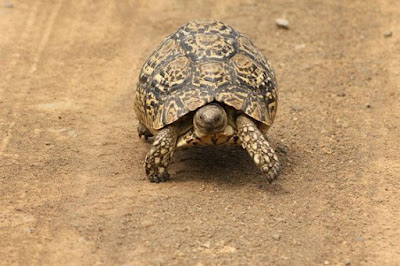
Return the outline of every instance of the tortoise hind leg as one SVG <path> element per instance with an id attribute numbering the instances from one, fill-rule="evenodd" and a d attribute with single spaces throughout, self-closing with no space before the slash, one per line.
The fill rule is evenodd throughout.
<path id="1" fill-rule="evenodd" d="M 138 134 L 140 139 L 143 135 L 146 140 L 148 139 L 148 138 L 153 136 L 153 135 L 146 127 L 142 122 L 139 122 L 137 128 Z"/>
<path id="2" fill-rule="evenodd" d="M 175 149 L 178 136 L 178 128 L 173 125 L 167 127 L 160 130 L 157 134 L 145 159 L 145 164 L 146 174 L 150 182 L 154 182 L 158 183 L 167 181 L 169 177 L 167 170 L 169 163 Z"/>
<path id="3" fill-rule="evenodd" d="M 241 142 L 243 148 L 246 149 L 249 154 L 253 159 L 256 165 L 260 168 L 263 173 L 266 173 L 268 182 L 272 182 L 276 178 L 280 169 L 280 164 L 274 150 L 270 147 L 268 141 L 254 123 L 252 119 L 245 115 L 241 115 L 237 118 L 236 122 L 238 133 L 239 138 Z"/>

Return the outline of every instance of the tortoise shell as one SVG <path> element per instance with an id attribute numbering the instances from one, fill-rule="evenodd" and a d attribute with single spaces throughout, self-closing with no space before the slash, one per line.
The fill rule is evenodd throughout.
<path id="1" fill-rule="evenodd" d="M 153 52 L 145 63 L 140 74 L 135 97 L 135 110 L 138 118 L 149 130 L 156 131 L 176 121 L 188 113 L 208 103 L 215 101 L 225 104 L 243 112 L 267 126 L 271 126 L 275 116 L 277 107 L 277 85 L 274 73 L 268 61 L 248 38 L 223 22 L 212 20 L 195 20 L 181 27 L 173 34 L 166 38 L 158 48 Z"/>

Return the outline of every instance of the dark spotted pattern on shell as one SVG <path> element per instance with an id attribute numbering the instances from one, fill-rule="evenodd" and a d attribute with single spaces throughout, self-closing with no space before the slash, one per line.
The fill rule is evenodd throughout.
<path id="1" fill-rule="evenodd" d="M 231 57 L 235 54 L 236 50 L 234 46 L 235 40 L 231 38 L 226 37 L 216 34 L 198 34 L 194 35 L 190 35 L 185 37 L 181 43 L 186 51 L 187 56 L 188 56 L 195 62 L 204 60 L 208 61 L 213 60 L 225 60 Z"/>
<path id="2" fill-rule="evenodd" d="M 162 43 L 145 63 L 140 74 L 135 97 L 135 110 L 138 118 L 148 129 L 155 131 L 178 120 L 186 114 L 212 101 L 217 101 L 231 106 L 268 126 L 272 124 L 276 113 L 277 103 L 277 85 L 274 73 L 268 61 L 248 38 L 222 22 L 211 20 L 197 20 L 184 25 Z"/>

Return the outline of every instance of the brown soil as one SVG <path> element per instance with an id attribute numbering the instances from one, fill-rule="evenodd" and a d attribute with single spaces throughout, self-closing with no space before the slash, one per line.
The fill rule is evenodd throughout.
<path id="1" fill-rule="evenodd" d="M 37 0 L 1 2 L 0 13 L 0 217 L 0 264 L 84 264 L 166 265 L 195 264 L 344 265 L 400 265 L 400 5 L 400 1 L 292 1 L 90 1 Z M 165 37 L 187 21 L 201 17 L 212 17 L 226 22 L 247 35 L 268 56 L 276 71 L 280 88 L 280 102 L 277 119 L 270 132 L 270 138 L 284 164 L 279 180 L 269 185 L 242 149 L 234 147 L 191 149 L 176 152 L 170 170 L 172 181 L 160 184 L 149 183 L 145 177 L 143 163 L 149 144 L 138 138 L 132 104 L 133 91 L 140 68 L 149 54 Z M 277 29 L 274 20 L 283 16 L 290 20 L 290 30 Z M 393 31 L 392 37 L 384 37 L 385 31 Z"/>

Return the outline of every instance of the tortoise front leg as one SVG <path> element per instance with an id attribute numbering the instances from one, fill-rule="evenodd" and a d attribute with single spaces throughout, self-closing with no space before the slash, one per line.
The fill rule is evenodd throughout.
<path id="1" fill-rule="evenodd" d="M 172 125 L 167 127 L 160 130 L 156 136 L 150 150 L 147 155 L 145 160 L 145 164 L 146 174 L 150 182 L 165 182 L 169 177 L 167 170 L 169 163 L 175 149 L 178 136 L 178 128 Z"/>
<path id="2" fill-rule="evenodd" d="M 262 172 L 267 174 L 267 179 L 270 183 L 276 178 L 280 169 L 280 164 L 274 150 L 270 146 L 267 140 L 260 131 L 255 124 L 252 119 L 245 115 L 240 115 L 236 121 L 239 139 L 241 142 L 243 148 L 246 149 L 249 154 L 253 159 L 256 165 L 260 168 Z"/>

